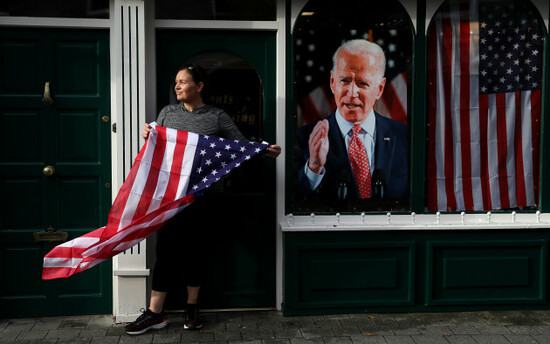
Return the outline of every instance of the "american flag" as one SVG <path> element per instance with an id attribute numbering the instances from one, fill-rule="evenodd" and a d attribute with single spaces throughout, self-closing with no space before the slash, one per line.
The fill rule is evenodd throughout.
<path id="1" fill-rule="evenodd" d="M 521 1 L 451 1 L 437 13 L 428 32 L 428 159 L 427 178 L 428 210 L 446 211 L 508 209 L 535 206 L 538 200 L 540 153 L 542 59 L 544 42 L 541 23 L 536 14 Z"/>
<path id="2" fill-rule="evenodd" d="M 294 50 L 295 94 L 297 102 L 297 125 L 301 126 L 318 120 L 327 117 L 336 107 L 330 87 L 330 71 L 332 67 L 332 57 L 337 48 L 344 42 L 354 39 L 364 39 L 377 43 L 384 50 L 387 62 L 385 76 L 387 80 L 384 92 L 381 99 L 375 104 L 376 111 L 385 116 L 407 124 L 407 68 L 412 50 L 412 32 L 403 19 L 391 18 L 387 20 L 381 18 L 371 21 L 365 19 L 360 25 L 355 22 L 345 27 L 339 22 L 332 27 L 332 21 L 328 20 L 332 13 L 323 13 L 317 11 L 312 17 L 299 17 L 294 34 Z M 365 23 L 369 24 L 367 29 Z"/>
<path id="3" fill-rule="evenodd" d="M 67 277 L 90 268 L 137 244 L 162 226 L 172 217 L 191 203 L 209 187 L 231 171 L 265 150 L 269 144 L 244 141 L 229 140 L 212 136 L 208 136 L 162 127 L 152 123 L 153 129 L 146 143 L 137 156 L 128 177 L 122 186 L 111 209 L 106 226 L 57 246 L 45 256 L 43 267 L 43 279 L 51 279 Z"/>

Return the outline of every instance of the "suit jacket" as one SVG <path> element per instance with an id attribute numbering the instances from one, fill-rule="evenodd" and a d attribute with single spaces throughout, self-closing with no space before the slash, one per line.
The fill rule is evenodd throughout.
<path id="1" fill-rule="evenodd" d="M 349 160 L 345 142 L 337 123 L 334 110 L 328 117 L 329 129 L 328 135 L 329 147 L 325 169 L 325 174 L 318 188 L 312 191 L 304 171 L 305 165 L 309 158 L 309 150 L 308 143 L 309 137 L 316 122 L 299 128 L 298 133 L 299 167 L 298 174 L 299 194 L 307 199 L 317 199 L 332 203 L 347 194 L 347 200 L 358 200 L 358 191 Z M 408 130 L 407 125 L 382 116 L 374 111 L 376 117 L 375 168 L 373 175 L 372 183 L 378 181 L 384 184 L 382 198 L 402 198 L 408 195 L 409 186 L 408 169 Z"/>

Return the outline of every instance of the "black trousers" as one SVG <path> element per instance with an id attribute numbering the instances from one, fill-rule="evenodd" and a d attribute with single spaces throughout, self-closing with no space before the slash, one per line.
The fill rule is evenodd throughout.
<path id="1" fill-rule="evenodd" d="M 152 290 L 166 292 L 181 285 L 197 287 L 202 285 L 210 264 L 209 244 L 210 240 L 209 235 L 215 232 L 214 228 L 217 224 L 215 203 L 217 193 L 207 193 L 171 219 L 161 228 L 157 232 L 156 260 L 152 276 Z"/>

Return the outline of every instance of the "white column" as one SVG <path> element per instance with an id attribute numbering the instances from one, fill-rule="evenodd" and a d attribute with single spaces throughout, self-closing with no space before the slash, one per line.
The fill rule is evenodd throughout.
<path id="1" fill-rule="evenodd" d="M 112 166 L 113 201 L 127 175 L 136 156 L 143 143 L 140 134 L 141 128 L 145 120 L 145 12 L 143 0 L 111 0 L 112 27 L 110 39 L 111 55 L 111 94 L 112 122 L 116 129 L 112 133 Z M 146 266 L 146 240 L 113 258 L 113 311 L 117 322 L 132 321 L 139 315 L 141 308 L 147 308 L 147 278 L 149 271 Z"/>

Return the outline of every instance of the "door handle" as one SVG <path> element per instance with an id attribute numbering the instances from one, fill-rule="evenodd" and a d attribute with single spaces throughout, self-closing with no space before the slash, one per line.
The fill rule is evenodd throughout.
<path id="1" fill-rule="evenodd" d="M 50 226 L 45 230 L 47 231 L 34 232 L 33 235 L 35 242 L 63 242 L 67 240 L 68 236 L 68 232 L 60 232 L 56 231 L 56 229 L 51 226 Z"/>
<path id="2" fill-rule="evenodd" d="M 45 167 L 44 167 L 42 172 L 44 176 L 48 177 L 52 176 L 55 172 L 55 168 L 52 166 L 47 166 Z"/>
<path id="3" fill-rule="evenodd" d="M 49 106 L 53 105 L 54 102 L 51 96 L 50 87 L 50 82 L 45 82 L 44 90 L 44 94 L 42 100 L 42 101 L 44 105 Z"/>

